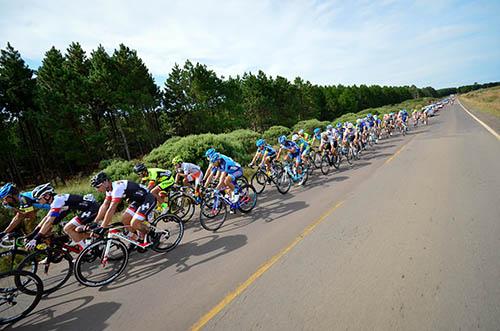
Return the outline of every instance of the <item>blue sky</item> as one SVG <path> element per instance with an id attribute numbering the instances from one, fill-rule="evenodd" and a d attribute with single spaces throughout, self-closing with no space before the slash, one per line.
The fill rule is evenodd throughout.
<path id="1" fill-rule="evenodd" d="M 228 76 L 261 69 L 268 74 L 284 76 L 291 80 L 298 76 L 317 84 L 364 84 L 432 86 L 437 88 L 500 80 L 500 1 L 417 0 L 413 1 L 378 0 L 336 1 L 272 1 L 268 0 L 238 1 L 118 1 L 54 1 L 18 1 L 0 0 L 0 47 L 4 48 L 8 41 L 19 51 L 30 66 L 36 69 L 49 47 L 54 46 L 64 51 L 72 41 L 79 41 L 88 53 L 100 43 L 110 52 L 121 42 L 136 50 L 161 86 L 175 62 L 183 64 L 186 59 L 203 63 L 221 75 Z"/>

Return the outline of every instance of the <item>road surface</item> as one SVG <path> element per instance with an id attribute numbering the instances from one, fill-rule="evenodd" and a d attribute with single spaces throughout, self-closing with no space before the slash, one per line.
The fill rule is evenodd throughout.
<path id="1" fill-rule="evenodd" d="M 21 330 L 187 330 L 204 318 L 199 325 L 208 330 L 296 330 L 369 329 L 385 330 L 400 329 L 420 330 L 435 329 L 499 329 L 500 323 L 500 142 L 457 106 L 446 108 L 430 121 L 430 125 L 413 130 L 405 137 L 397 136 L 380 143 L 376 150 L 366 152 L 352 169 L 344 165 L 342 171 L 323 176 L 316 174 L 306 186 L 294 188 L 289 194 L 282 196 L 275 189 L 267 190 L 260 198 L 257 209 L 251 215 L 233 217 L 216 233 L 206 232 L 194 221 L 186 232 L 182 244 L 174 251 L 165 255 L 151 254 L 135 255 L 125 274 L 108 287 L 96 289 L 79 286 L 74 280 L 42 302 L 32 315 L 11 327 Z M 243 291 L 235 292 L 246 281 Z M 224 299 L 217 311 L 212 309 Z"/>

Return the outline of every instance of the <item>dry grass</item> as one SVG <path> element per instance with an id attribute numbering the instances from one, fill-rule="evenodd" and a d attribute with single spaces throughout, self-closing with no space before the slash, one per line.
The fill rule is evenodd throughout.
<path id="1" fill-rule="evenodd" d="M 467 107 L 476 110 L 489 113 L 498 117 L 500 117 L 500 86 L 492 87 L 493 88 L 482 89 L 464 94 L 459 97 L 461 102 Z"/>

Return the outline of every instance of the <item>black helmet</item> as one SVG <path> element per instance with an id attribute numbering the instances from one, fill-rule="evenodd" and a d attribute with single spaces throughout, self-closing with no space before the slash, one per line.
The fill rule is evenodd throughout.
<path id="1" fill-rule="evenodd" d="M 109 178 L 106 173 L 102 172 L 99 172 L 91 178 L 91 186 L 93 187 L 97 187 L 104 182 L 108 180 L 109 180 Z"/>
<path id="2" fill-rule="evenodd" d="M 142 163 L 139 163 L 135 165 L 133 169 L 134 173 L 139 174 L 145 171 L 147 171 L 147 167 Z"/>

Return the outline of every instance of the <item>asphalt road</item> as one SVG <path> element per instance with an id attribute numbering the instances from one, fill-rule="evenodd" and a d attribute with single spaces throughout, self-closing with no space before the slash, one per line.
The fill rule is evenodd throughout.
<path id="1" fill-rule="evenodd" d="M 42 302 L 33 314 L 11 328 L 23 330 L 187 330 L 257 270 L 264 271 L 247 283 L 248 288 L 220 306 L 222 311 L 210 315 L 204 328 L 217 330 L 376 329 L 499 329 L 500 322 L 500 143 L 456 105 L 444 110 L 425 127 L 421 127 L 404 137 L 397 136 L 380 143 L 376 150 L 366 152 L 353 168 L 347 167 L 326 177 L 316 174 L 305 187 L 295 188 L 284 197 L 271 189 L 261 196 L 256 210 L 251 215 L 231 217 L 217 233 L 206 232 L 195 222 L 191 223 L 182 243 L 176 250 L 165 255 L 154 254 L 134 255 L 125 274 L 108 287 L 93 289 L 80 286 L 74 280 Z M 295 245 L 266 270 L 260 267 L 291 243 Z M 304 228 L 315 225 L 303 236 Z"/>

